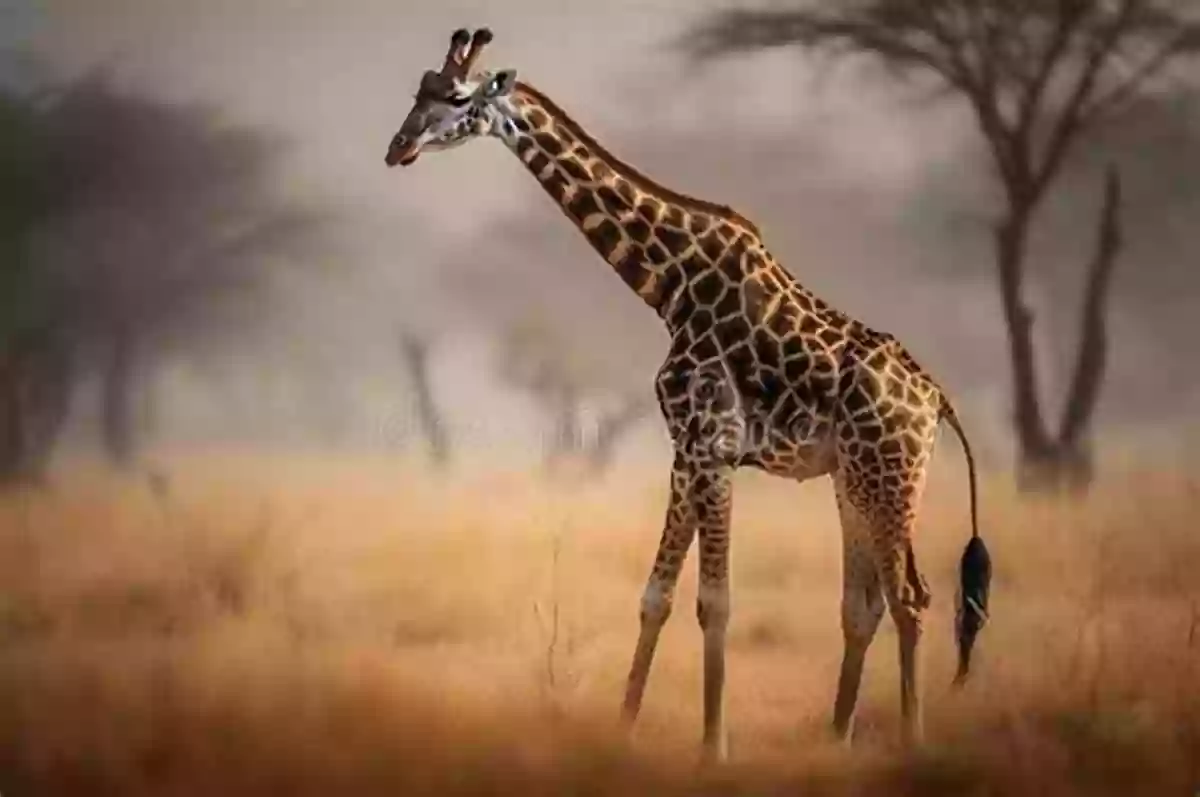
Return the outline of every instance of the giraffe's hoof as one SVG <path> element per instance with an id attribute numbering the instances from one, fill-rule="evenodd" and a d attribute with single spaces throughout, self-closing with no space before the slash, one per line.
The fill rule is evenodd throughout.
<path id="1" fill-rule="evenodd" d="M 904 749 L 911 751 L 917 751 L 924 745 L 924 736 L 923 729 L 919 728 L 906 728 L 903 733 L 901 741 Z"/>
<path id="2" fill-rule="evenodd" d="M 640 707 L 630 700 L 626 700 L 622 705 L 618 722 L 620 729 L 628 735 L 632 733 L 638 717 Z"/>
<path id="3" fill-rule="evenodd" d="M 701 767 L 706 767 L 719 766 L 727 763 L 729 757 L 728 742 L 727 738 L 723 737 L 721 739 L 713 741 L 706 740 L 701 746 L 700 757 L 700 763 Z"/>
<path id="4" fill-rule="evenodd" d="M 839 723 L 835 721 L 828 726 L 828 737 L 832 744 L 849 749 L 854 746 L 854 738 L 855 736 L 853 723 Z"/>

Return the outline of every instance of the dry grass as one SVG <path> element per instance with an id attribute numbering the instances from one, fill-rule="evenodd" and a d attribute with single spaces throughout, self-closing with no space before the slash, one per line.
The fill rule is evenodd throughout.
<path id="1" fill-rule="evenodd" d="M 1113 476 L 1086 506 L 1018 506 L 1002 488 L 984 491 L 984 527 L 997 564 L 993 624 L 985 631 L 976 679 L 964 694 L 948 694 L 953 662 L 949 610 L 956 560 L 966 535 L 962 474 L 940 476 L 931 487 L 918 552 L 936 595 L 925 646 L 928 747 L 919 757 L 896 751 L 898 692 L 893 631 L 886 622 L 870 658 L 856 750 L 842 751 L 824 738 L 840 654 L 838 540 L 832 500 L 822 483 L 800 487 L 754 475 L 738 476 L 729 693 L 733 764 L 707 776 L 694 771 L 700 707 L 699 633 L 693 616 L 694 575 L 689 568 L 655 668 L 635 744 L 624 747 L 613 728 L 636 628 L 637 603 L 659 531 L 664 474 L 629 474 L 583 490 L 552 489 L 520 474 L 476 473 L 444 485 L 394 462 L 289 463 L 194 457 L 175 463 L 175 493 L 161 502 L 141 486 L 79 468 L 51 494 L 0 498 L 0 792 L 6 795 L 419 794 L 1190 794 L 1200 786 L 1200 540 L 1195 527 L 1200 482 L 1175 473 Z"/>

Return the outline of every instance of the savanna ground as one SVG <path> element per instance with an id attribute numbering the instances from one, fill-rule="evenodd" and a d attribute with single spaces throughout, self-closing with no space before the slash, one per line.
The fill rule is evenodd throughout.
<path id="1" fill-rule="evenodd" d="M 754 474 L 737 477 L 728 690 L 732 761 L 724 771 L 696 772 L 700 719 L 700 636 L 694 614 L 695 573 L 688 567 L 654 670 L 634 743 L 625 746 L 614 727 L 637 626 L 638 599 L 658 540 L 666 474 L 628 471 L 584 488 L 549 484 L 530 475 L 482 471 L 441 480 L 396 461 L 277 460 L 209 454 L 173 460 L 171 490 L 164 495 L 82 464 L 64 470 L 53 491 L 0 497 L 0 794 L 16 795 L 731 794 L 1193 794 L 1200 786 L 1200 550 L 1200 476 L 1114 469 L 1085 505 L 1021 504 L 992 476 L 982 494 L 983 527 L 996 563 L 992 622 L 983 634 L 974 680 L 963 693 L 949 693 L 953 664 L 951 607 L 957 558 L 968 533 L 965 477 L 957 465 L 940 467 L 927 494 L 917 553 L 935 593 L 924 645 L 927 745 L 919 755 L 897 749 L 898 693 L 895 634 L 886 619 L 869 658 L 855 750 L 843 750 L 825 738 L 839 661 L 839 537 L 827 484 L 794 485 Z M 946 443 L 940 461 L 961 456 Z"/>

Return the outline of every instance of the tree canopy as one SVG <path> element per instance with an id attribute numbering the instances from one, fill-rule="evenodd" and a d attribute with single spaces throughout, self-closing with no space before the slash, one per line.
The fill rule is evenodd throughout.
<path id="1" fill-rule="evenodd" d="M 3 410 L 13 418 L 37 409 L 24 385 L 45 382 L 31 377 L 55 361 L 57 403 L 65 408 L 65 396 L 86 373 L 97 373 L 103 384 L 103 411 L 110 447 L 130 432 L 133 391 L 147 362 L 178 345 L 220 339 L 263 317 L 263 300 L 273 264 L 310 258 L 325 216 L 282 195 L 280 175 L 285 143 L 262 131 L 222 123 L 210 108 L 179 105 L 121 90 L 105 72 L 96 72 L 60 85 L 0 92 L 0 364 L 5 366 Z"/>
<path id="2" fill-rule="evenodd" d="M 1077 133 L 1117 111 L 1172 72 L 1183 56 L 1200 54 L 1200 10 L 1172 0 L 841 0 L 798 7 L 724 10 L 708 16 L 686 35 L 682 46 L 696 59 L 791 44 L 876 57 L 898 76 L 921 74 L 938 78 L 944 89 L 969 100 L 1006 187 L 1039 198 L 1059 171 Z"/>

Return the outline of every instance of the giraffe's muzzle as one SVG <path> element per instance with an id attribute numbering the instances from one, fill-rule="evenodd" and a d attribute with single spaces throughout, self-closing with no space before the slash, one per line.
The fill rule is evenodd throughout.
<path id="1" fill-rule="evenodd" d="M 417 160 L 420 151 L 416 141 L 408 142 L 398 138 L 389 147 L 385 160 L 386 165 L 390 168 L 397 165 L 408 166 Z"/>

